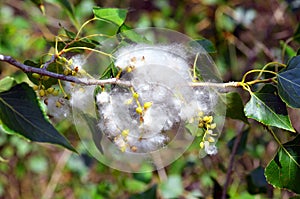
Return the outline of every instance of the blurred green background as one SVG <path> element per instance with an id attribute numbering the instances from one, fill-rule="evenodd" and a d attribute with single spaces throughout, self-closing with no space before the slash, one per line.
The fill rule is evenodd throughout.
<path id="1" fill-rule="evenodd" d="M 238 132 L 243 131 L 242 142 L 235 159 L 234 169 L 228 190 L 230 198 L 288 198 L 294 194 L 285 191 L 273 189 L 264 179 L 262 170 L 275 154 L 277 147 L 269 134 L 261 127 L 251 120 L 251 130 L 247 131 L 247 125 L 240 121 L 227 119 L 221 137 L 218 142 L 219 153 L 215 156 L 209 156 L 202 159 L 198 158 L 198 144 L 197 140 L 183 156 L 166 168 L 169 180 L 161 182 L 157 173 L 133 174 L 120 172 L 107 167 L 85 153 L 79 154 L 73 154 L 61 148 L 47 144 L 31 143 L 20 137 L 6 134 L 0 128 L 0 156 L 8 161 L 0 163 L 0 198 L 11 199 L 26 198 L 41 198 L 68 199 L 77 198 L 90 199 L 113 198 L 220 198 L 220 193 L 225 182 L 232 142 Z M 238 81 L 246 71 L 256 68 L 260 68 L 267 63 L 273 61 L 286 62 L 289 56 L 295 55 L 295 50 L 300 46 L 295 42 L 291 42 L 286 52 L 286 56 L 282 57 L 282 47 L 284 42 L 291 37 L 297 27 L 300 16 L 300 8 L 299 1 L 259 0 L 248 1 L 238 0 L 139 0 L 71 1 L 45 0 L 43 4 L 44 16 L 36 1 L 0 0 L 0 53 L 12 56 L 21 62 L 27 59 L 36 59 L 47 53 L 50 47 L 47 41 L 52 41 L 55 35 L 61 34 L 61 26 L 76 32 L 85 21 L 93 17 L 92 6 L 125 8 L 129 10 L 126 23 L 132 27 L 161 27 L 179 31 L 195 39 L 204 38 L 212 40 L 218 52 L 211 54 L 216 63 L 224 81 Z M 84 151 L 73 126 L 67 122 L 62 122 L 57 126 L 58 130 L 66 136 L 79 151 Z M 115 30 L 102 23 L 94 23 L 87 26 L 86 33 L 105 33 L 113 35 Z M 0 79 L 9 75 L 20 77 L 24 76 L 17 69 L 4 63 L 0 63 Z M 292 116 L 294 127 L 299 130 L 298 113 L 294 111 Z M 246 94 L 237 89 L 243 97 L 244 102 L 249 98 Z M 283 140 L 289 138 L 281 136 Z"/>

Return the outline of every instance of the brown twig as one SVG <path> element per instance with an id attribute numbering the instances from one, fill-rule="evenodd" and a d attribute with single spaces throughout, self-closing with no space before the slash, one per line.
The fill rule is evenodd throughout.
<path id="1" fill-rule="evenodd" d="M 27 65 L 24 64 L 19 62 L 10 56 L 7 56 L 0 54 L 0 61 L 6 62 L 22 70 L 26 73 L 36 73 L 44 76 L 48 76 L 53 78 L 62 80 L 79 84 L 84 85 L 100 85 L 115 84 L 128 87 L 132 86 L 131 82 L 118 79 L 119 78 L 113 78 L 109 79 L 101 80 L 90 78 L 91 79 L 84 78 L 80 78 L 73 76 L 69 76 L 62 74 L 60 74 L 53 72 L 47 70 L 47 67 L 38 68 Z M 222 89 L 240 87 L 241 85 L 237 82 L 218 83 L 210 82 L 191 82 L 189 85 L 192 87 L 203 87 L 224 88 Z M 52 63 L 55 59 L 55 57 L 52 57 L 46 64 Z"/>
<path id="2" fill-rule="evenodd" d="M 227 190 L 230 184 L 232 171 L 233 171 L 235 156 L 237 152 L 239 144 L 240 144 L 241 139 L 243 132 L 244 124 L 241 129 L 238 133 L 233 146 L 230 156 L 229 164 L 226 175 L 226 179 L 224 184 L 222 192 L 222 196 L 221 199 L 226 199 L 227 195 Z"/>
<path id="3" fill-rule="evenodd" d="M 49 199 L 53 197 L 53 194 L 62 174 L 62 171 L 66 164 L 69 158 L 72 153 L 68 150 L 64 150 L 63 154 L 62 154 L 57 163 L 50 180 L 46 189 L 42 197 L 42 199 Z"/>

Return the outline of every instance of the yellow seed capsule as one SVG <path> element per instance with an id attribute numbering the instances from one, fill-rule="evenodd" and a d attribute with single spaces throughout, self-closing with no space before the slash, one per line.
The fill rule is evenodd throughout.
<path id="1" fill-rule="evenodd" d="M 213 121 L 213 117 L 211 116 L 204 116 L 203 121 L 209 123 L 211 123 Z"/>
<path id="2" fill-rule="evenodd" d="M 40 75 L 36 73 L 32 73 L 32 77 L 33 77 L 37 79 L 39 79 L 41 76 Z"/>
<path id="3" fill-rule="evenodd" d="M 41 89 L 39 92 L 40 97 L 46 96 L 44 95 L 46 94 L 44 89 Z"/>
<path id="4" fill-rule="evenodd" d="M 135 146 L 131 146 L 130 148 L 132 152 L 136 152 L 137 151 L 137 147 Z"/>
<path id="5" fill-rule="evenodd" d="M 64 75 L 68 75 L 72 72 L 68 69 L 64 69 L 63 73 Z"/>
<path id="6" fill-rule="evenodd" d="M 134 98 L 137 99 L 138 99 L 139 95 L 138 93 L 134 92 L 133 95 Z"/>
<path id="7" fill-rule="evenodd" d="M 63 105 L 58 101 L 56 101 L 56 107 L 59 108 Z"/>
<path id="8" fill-rule="evenodd" d="M 39 86 L 35 85 L 34 84 L 33 88 L 36 92 L 39 88 Z"/>
<path id="9" fill-rule="evenodd" d="M 204 142 L 200 142 L 200 143 L 199 145 L 202 150 L 204 147 Z"/>
<path id="10" fill-rule="evenodd" d="M 138 114 L 142 114 L 143 113 L 143 109 L 141 107 L 137 107 L 136 110 L 136 111 Z"/>
<path id="11" fill-rule="evenodd" d="M 125 101 L 125 104 L 128 105 L 132 104 L 133 100 L 134 99 L 127 99 L 129 100 Z"/>
<path id="12" fill-rule="evenodd" d="M 216 127 L 216 123 L 212 123 L 210 126 L 211 129 L 215 129 Z"/>
<path id="13" fill-rule="evenodd" d="M 71 71 L 72 76 L 76 76 L 76 71 Z"/>
<path id="14" fill-rule="evenodd" d="M 125 129 L 127 130 L 123 130 L 121 134 L 122 134 L 123 137 L 127 137 L 129 133 L 129 129 Z"/>
<path id="15" fill-rule="evenodd" d="M 54 89 L 55 88 L 51 87 L 47 89 L 47 92 L 51 94 L 52 92 L 53 94 Z"/>
<path id="16" fill-rule="evenodd" d="M 151 107 L 152 106 L 152 102 L 147 102 L 145 103 L 144 104 L 144 109 L 147 109 Z"/>
<path id="17" fill-rule="evenodd" d="M 131 68 L 130 66 L 126 68 L 126 70 L 128 73 L 132 72 L 132 66 Z"/>
<path id="18" fill-rule="evenodd" d="M 120 147 L 121 152 L 125 152 L 126 148 L 127 148 L 126 145 Z"/>
<path id="19" fill-rule="evenodd" d="M 42 76 L 42 79 L 45 81 L 49 80 L 50 77 L 48 76 Z"/>
<path id="20" fill-rule="evenodd" d="M 200 111 L 198 114 L 199 117 L 203 117 L 204 113 L 203 111 Z"/>
<path id="21" fill-rule="evenodd" d="M 59 90 L 54 90 L 52 94 L 52 95 L 57 96 L 59 95 Z"/>
<path id="22" fill-rule="evenodd" d="M 203 128 L 204 126 L 205 125 L 201 122 L 199 122 L 198 127 L 199 128 Z"/>
<path id="23" fill-rule="evenodd" d="M 208 140 L 208 142 L 212 143 L 216 141 L 215 140 L 213 137 L 209 137 Z"/>

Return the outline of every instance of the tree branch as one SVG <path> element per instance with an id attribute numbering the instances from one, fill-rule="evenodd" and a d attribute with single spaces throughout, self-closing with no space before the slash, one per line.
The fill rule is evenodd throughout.
<path id="1" fill-rule="evenodd" d="M 114 84 L 128 87 L 132 86 L 132 82 L 128 81 L 121 80 L 117 78 L 113 78 L 109 79 L 101 80 L 91 78 L 91 79 L 84 78 L 80 78 L 73 76 L 67 76 L 63 74 L 60 74 L 53 72 L 47 70 L 47 66 L 54 61 L 55 57 L 52 57 L 49 61 L 45 63 L 44 67 L 40 68 L 36 68 L 19 62 L 10 56 L 7 56 L 0 54 L 0 61 L 6 62 L 22 70 L 26 73 L 36 73 L 44 76 L 48 76 L 53 78 L 62 80 L 79 84 L 84 85 L 101 85 L 101 86 L 109 84 Z M 210 82 L 192 82 L 188 84 L 192 87 L 205 87 L 224 88 L 222 89 L 240 87 L 241 85 L 237 82 L 218 83 Z"/>

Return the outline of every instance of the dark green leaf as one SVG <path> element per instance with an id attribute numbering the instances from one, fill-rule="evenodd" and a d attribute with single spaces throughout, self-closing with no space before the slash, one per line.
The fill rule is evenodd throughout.
<path id="1" fill-rule="evenodd" d="M 216 53 L 217 51 L 214 45 L 210 40 L 203 38 L 201 39 L 196 40 L 193 42 L 195 42 L 199 45 L 200 45 L 209 53 Z"/>
<path id="2" fill-rule="evenodd" d="M 118 68 L 116 67 L 115 66 L 113 62 L 105 69 L 105 70 L 102 74 L 100 78 L 101 79 L 108 79 L 114 77 L 116 77 L 119 72 Z"/>
<path id="3" fill-rule="evenodd" d="M 265 193 L 267 192 L 267 188 L 268 184 L 264 175 L 264 168 L 260 166 L 258 168 L 254 169 L 251 173 L 247 175 L 247 188 L 249 193 L 252 194 Z"/>
<path id="4" fill-rule="evenodd" d="M 157 197 L 157 185 L 153 185 L 151 188 L 142 193 L 136 194 L 129 197 L 129 199 L 156 199 Z"/>
<path id="5" fill-rule="evenodd" d="M 246 147 L 248 134 L 249 132 L 249 128 L 244 131 L 242 133 L 241 139 L 239 144 L 238 147 L 236 154 L 237 155 L 242 155 L 244 152 Z M 228 142 L 227 146 L 229 147 L 230 151 L 232 151 L 236 138 L 235 136 L 234 138 L 233 138 Z"/>
<path id="6" fill-rule="evenodd" d="M 120 27 L 124 22 L 126 18 L 127 14 L 128 11 L 126 9 L 110 8 L 106 8 L 94 7 L 93 10 L 93 12 L 96 18 L 112 23 L 116 24 L 117 25 Z"/>
<path id="7" fill-rule="evenodd" d="M 223 190 L 222 186 L 220 185 L 216 179 L 212 178 L 213 182 L 214 182 L 213 191 L 213 198 L 222 198 Z M 229 198 L 229 196 L 230 195 L 226 194 L 226 198 Z"/>
<path id="8" fill-rule="evenodd" d="M 244 110 L 247 117 L 254 119 L 266 125 L 281 128 L 290 131 L 295 132 L 294 128 L 292 127 L 291 122 L 289 118 L 285 103 L 283 102 L 277 94 L 277 90 L 275 86 L 267 84 L 258 92 L 252 93 L 251 91 L 251 96 L 250 100 L 246 105 Z"/>
<path id="9" fill-rule="evenodd" d="M 298 135 L 295 139 L 284 144 L 280 147 L 276 155 L 273 159 L 267 166 L 265 170 L 265 175 L 268 182 L 277 188 L 285 188 L 290 190 L 298 194 L 300 193 L 300 185 L 299 181 L 300 177 L 300 136 Z"/>
<path id="10" fill-rule="evenodd" d="M 235 92 L 230 93 L 226 94 L 226 117 L 232 118 L 233 119 L 237 119 L 242 121 L 248 124 L 247 116 L 246 118 L 243 108 L 244 110 L 244 106 L 243 103 L 239 94 Z"/>
<path id="11" fill-rule="evenodd" d="M 289 62 L 287 68 L 286 68 L 277 75 L 278 81 L 278 89 L 280 97 L 290 106 L 296 108 L 300 108 L 300 56 L 294 56 Z"/>
<path id="12" fill-rule="evenodd" d="M 33 141 L 42 142 L 46 142 L 60 145 L 73 151 L 75 150 L 64 136 L 61 135 L 45 118 L 39 106 L 35 92 L 26 83 L 22 83 L 13 87 L 8 91 L 0 93 L 0 117 L 2 124 L 6 129 L 22 135 L 27 138 Z"/>

